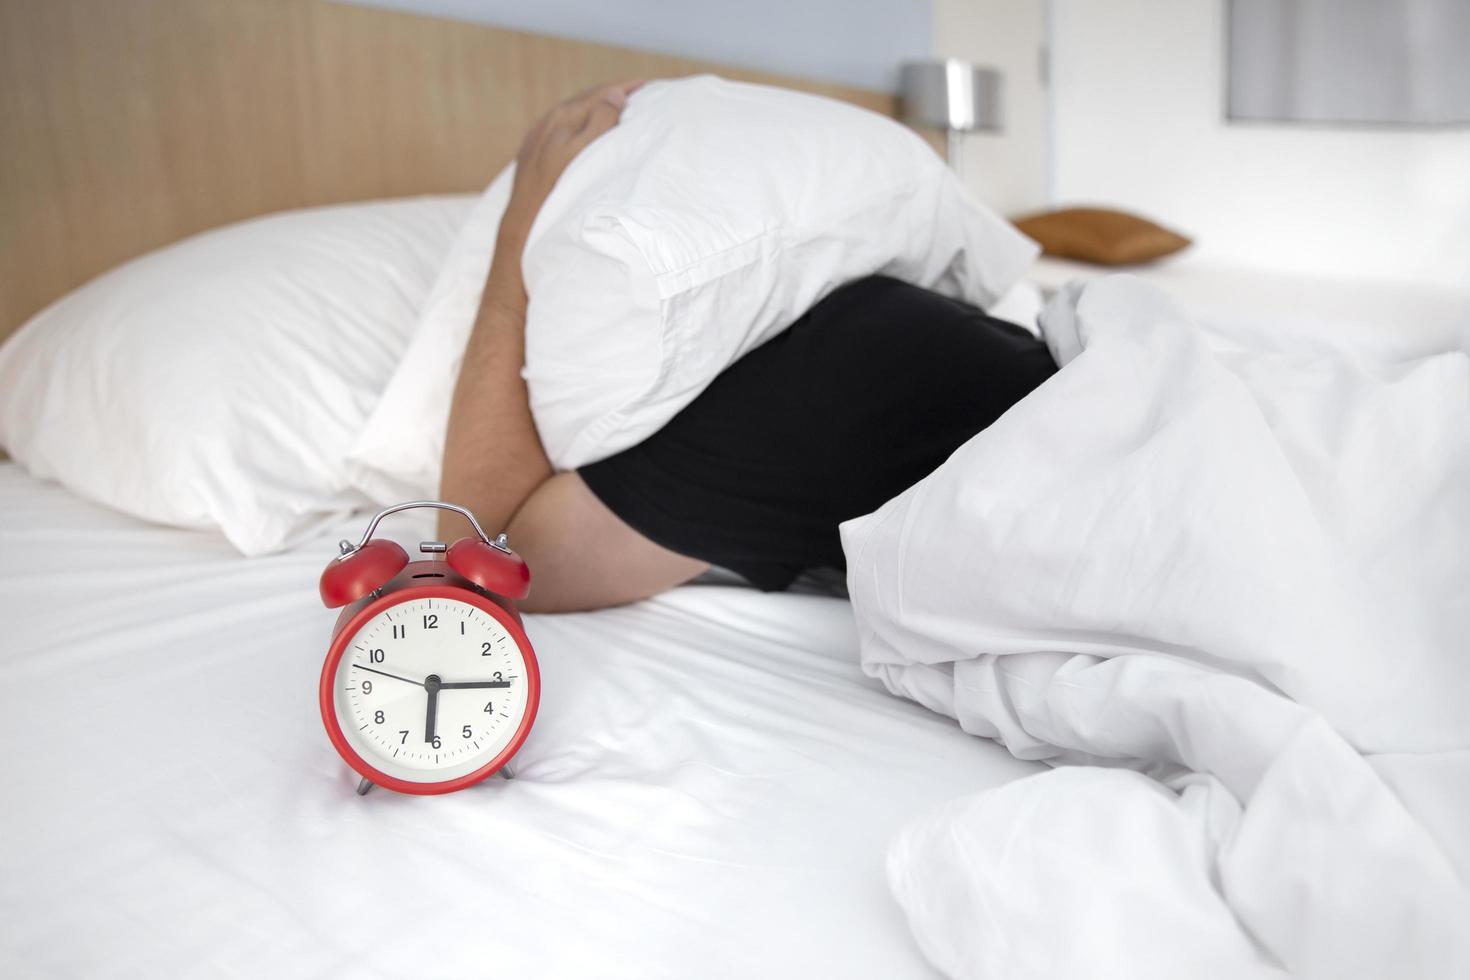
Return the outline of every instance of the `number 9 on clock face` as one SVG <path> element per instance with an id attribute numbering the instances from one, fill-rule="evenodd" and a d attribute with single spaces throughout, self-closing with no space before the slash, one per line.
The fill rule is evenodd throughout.
<path id="1" fill-rule="evenodd" d="M 495 603 L 461 591 L 457 597 L 423 595 L 435 589 L 411 589 L 391 597 L 401 601 L 370 605 L 336 638 L 323 675 L 323 701 L 331 684 L 329 734 L 349 763 L 370 781 L 415 793 L 449 791 L 485 777 L 518 750 L 530 726 L 540 685 L 535 663 L 522 654 L 524 635 L 516 621 Z"/>

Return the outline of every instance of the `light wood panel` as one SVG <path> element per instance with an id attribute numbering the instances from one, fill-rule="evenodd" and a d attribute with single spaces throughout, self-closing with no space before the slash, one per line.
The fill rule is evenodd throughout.
<path id="1" fill-rule="evenodd" d="M 788 79 L 683 59 L 317 0 L 0 0 L 0 339 L 54 298 L 127 258 L 204 229 L 283 208 L 421 193 L 479 190 L 512 155 L 524 130 L 540 111 L 571 92 L 604 80 L 676 76 L 707 71 L 831 95 L 891 116 L 895 102 L 890 94 Z"/>

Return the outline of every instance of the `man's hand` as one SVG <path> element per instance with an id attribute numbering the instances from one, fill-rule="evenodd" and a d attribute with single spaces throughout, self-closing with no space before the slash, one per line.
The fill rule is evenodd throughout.
<path id="1" fill-rule="evenodd" d="M 643 83 L 635 81 L 601 85 L 584 91 L 557 106 L 539 120 L 528 133 L 517 156 L 515 177 L 509 204 L 500 226 L 501 241 L 519 251 L 539 210 L 562 173 L 579 152 L 618 123 L 628 96 Z"/>
<path id="2" fill-rule="evenodd" d="M 499 236 L 453 398 L 446 437 L 440 497 L 469 507 L 486 527 L 504 529 L 529 496 L 554 474 L 531 417 L 524 378 L 524 331 L 528 300 L 520 267 L 523 248 L 533 220 L 562 173 L 579 152 L 617 123 L 628 96 L 640 83 L 628 82 L 591 88 L 555 108 L 532 127 L 519 153 L 511 198 L 500 225 Z M 441 513 L 439 533 L 445 541 L 465 532 L 460 518 Z"/>

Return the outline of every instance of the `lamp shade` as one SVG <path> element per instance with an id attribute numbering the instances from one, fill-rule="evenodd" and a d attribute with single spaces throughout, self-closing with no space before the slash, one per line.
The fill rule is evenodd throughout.
<path id="1" fill-rule="evenodd" d="M 901 110 L 905 120 L 913 124 L 940 128 L 953 132 L 1000 129 L 1002 124 L 1001 107 L 1002 76 L 999 71 L 955 59 L 939 61 L 913 62 L 903 65 L 901 80 Z"/>

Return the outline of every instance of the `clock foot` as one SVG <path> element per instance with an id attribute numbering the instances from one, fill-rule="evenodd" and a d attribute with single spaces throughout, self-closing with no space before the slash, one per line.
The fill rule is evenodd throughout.
<path id="1" fill-rule="evenodd" d="M 515 778 L 514 772 L 509 765 L 504 765 L 499 771 L 499 775 L 505 779 L 509 780 Z"/>
<path id="2" fill-rule="evenodd" d="M 366 778 L 362 778 L 359 783 L 356 790 L 357 795 L 361 796 L 365 795 L 376 785 Z"/>

